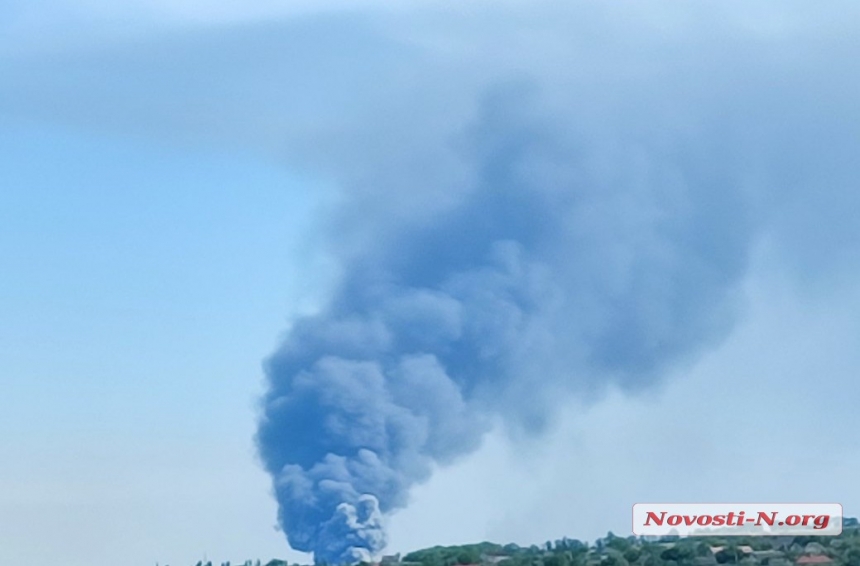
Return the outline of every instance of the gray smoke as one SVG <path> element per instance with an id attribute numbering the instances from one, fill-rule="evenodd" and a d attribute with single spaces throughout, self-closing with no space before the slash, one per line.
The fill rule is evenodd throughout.
<path id="1" fill-rule="evenodd" d="M 500 416 L 514 429 L 534 433 L 545 427 L 559 393 L 590 393 L 611 381 L 633 389 L 648 384 L 670 364 L 693 357 L 704 345 L 722 336 L 732 321 L 735 287 L 744 270 L 751 231 L 742 194 L 711 163 L 713 153 L 686 149 L 656 151 L 640 144 L 629 150 L 586 138 L 550 113 L 542 114 L 540 101 L 527 88 L 498 88 L 481 103 L 478 118 L 453 144 L 469 172 L 469 184 L 445 194 L 444 203 L 401 219 L 366 176 L 354 181 L 353 217 L 342 211 L 331 247 L 342 255 L 343 275 L 326 309 L 295 322 L 283 344 L 267 363 L 268 387 L 258 434 L 259 452 L 275 484 L 280 524 L 294 549 L 313 552 L 317 562 L 357 562 L 379 554 L 386 544 L 382 516 L 406 505 L 410 487 L 428 479 L 433 469 L 477 449 L 492 418 Z M 422 171 L 404 169 L 395 176 L 401 192 L 420 190 Z M 379 186 L 392 186 L 386 163 L 374 163 L 387 177 Z M 370 244 L 357 251 L 347 245 L 352 238 Z"/>

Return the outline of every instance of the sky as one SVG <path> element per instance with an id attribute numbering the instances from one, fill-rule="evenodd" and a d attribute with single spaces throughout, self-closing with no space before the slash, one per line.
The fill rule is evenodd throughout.
<path id="1" fill-rule="evenodd" d="M 469 409 L 487 421 L 463 425 L 476 443 L 466 448 L 420 452 L 421 471 L 403 483 L 406 499 L 385 511 L 389 552 L 482 540 L 533 544 L 566 536 L 591 541 L 609 531 L 626 536 L 635 502 L 842 502 L 847 515 L 860 515 L 858 422 L 860 307 L 859 147 L 860 42 L 852 26 L 860 9 L 850 2 L 589 2 L 218 2 L 13 1 L 0 6 L 0 391 L 0 559 L 22 563 L 62 559 L 65 564 L 187 564 L 278 557 L 308 563 L 309 555 L 290 549 L 278 523 L 278 500 L 254 438 L 280 371 L 267 361 L 302 338 L 300 323 L 378 307 L 356 291 L 394 273 L 407 288 L 435 287 L 461 302 L 469 320 L 485 323 L 476 291 L 496 284 L 480 275 L 497 267 L 477 244 L 496 245 L 502 236 L 519 242 L 539 290 L 513 283 L 528 296 L 527 329 L 497 341 L 516 345 L 503 379 L 457 381 Z"/>

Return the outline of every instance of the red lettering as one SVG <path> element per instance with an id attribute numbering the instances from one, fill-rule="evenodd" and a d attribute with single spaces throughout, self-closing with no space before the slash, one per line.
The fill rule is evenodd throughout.
<path id="1" fill-rule="evenodd" d="M 794 526 L 800 523 L 801 519 L 799 515 L 791 515 L 785 518 L 785 524 L 790 526 Z"/>

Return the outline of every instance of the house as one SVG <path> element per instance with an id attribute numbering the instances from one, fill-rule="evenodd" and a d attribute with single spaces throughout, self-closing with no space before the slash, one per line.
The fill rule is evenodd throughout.
<path id="1" fill-rule="evenodd" d="M 750 555 L 754 553 L 753 549 L 749 546 L 745 545 L 741 545 L 736 547 L 739 552 L 746 555 Z M 712 554 L 714 555 L 727 548 L 724 546 L 711 546 L 710 549 Z"/>
<path id="2" fill-rule="evenodd" d="M 824 555 L 806 555 L 802 556 L 795 561 L 795 564 L 799 566 L 823 566 L 830 565 L 833 561 L 832 559 Z"/>

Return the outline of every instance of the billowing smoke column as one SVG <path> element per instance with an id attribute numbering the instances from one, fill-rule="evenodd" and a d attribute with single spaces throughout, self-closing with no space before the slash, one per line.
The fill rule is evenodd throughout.
<path id="1" fill-rule="evenodd" d="M 392 217 L 383 228 L 367 230 L 380 236 L 364 252 L 343 257 L 344 275 L 328 307 L 297 322 L 267 365 L 269 384 L 258 434 L 259 451 L 272 479 L 279 506 L 279 522 L 294 549 L 313 552 L 316 560 L 332 563 L 365 561 L 385 548 L 382 515 L 405 505 L 410 487 L 429 478 L 433 468 L 476 450 L 493 416 L 523 431 L 539 431 L 559 392 L 592 390 L 609 380 L 631 388 L 647 382 L 669 363 L 694 354 L 703 344 L 721 335 L 731 321 L 733 289 L 744 268 L 749 231 L 740 194 L 689 151 L 672 156 L 616 151 L 610 161 L 586 149 L 557 124 L 534 116 L 527 93 L 514 89 L 488 98 L 463 150 L 474 179 L 448 205 L 403 223 Z M 404 174 L 402 190 L 410 190 L 412 172 Z"/>

